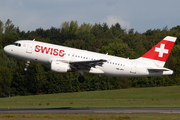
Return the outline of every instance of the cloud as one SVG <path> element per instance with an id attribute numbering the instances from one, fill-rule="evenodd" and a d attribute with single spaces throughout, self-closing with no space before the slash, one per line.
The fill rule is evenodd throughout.
<path id="1" fill-rule="evenodd" d="M 22 7 L 23 6 L 23 2 L 19 2 L 18 5 L 18 7 Z"/>
<path id="2" fill-rule="evenodd" d="M 104 23 L 108 23 L 107 24 L 110 28 L 111 26 L 117 24 L 115 23 L 119 23 L 120 24 L 122 28 L 130 29 L 131 27 L 130 26 L 130 22 L 124 20 L 120 17 L 116 16 L 107 16 L 107 18 L 102 20 L 101 23 L 106 22 Z"/>

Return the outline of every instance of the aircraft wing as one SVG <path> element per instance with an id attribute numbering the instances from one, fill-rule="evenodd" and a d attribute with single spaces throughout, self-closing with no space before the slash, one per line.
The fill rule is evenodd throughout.
<path id="1" fill-rule="evenodd" d="M 107 61 L 108 60 L 101 59 L 100 60 L 96 60 L 84 61 L 71 61 L 70 64 L 90 64 L 88 65 L 93 64 L 102 64 L 102 63 Z"/>
<path id="2" fill-rule="evenodd" d="M 90 60 L 80 61 L 76 61 L 62 60 L 64 59 L 59 60 L 55 59 L 51 59 L 51 61 L 54 60 L 61 62 L 68 63 L 70 64 L 70 67 L 76 71 L 79 70 L 85 70 L 90 71 L 90 70 L 95 68 L 96 65 L 102 66 L 104 62 L 108 61 L 104 59 L 94 60 Z"/>
<path id="3" fill-rule="evenodd" d="M 73 66 L 78 66 L 79 67 L 81 66 L 84 67 L 82 66 L 87 67 L 95 67 L 96 65 L 100 65 L 100 66 L 105 62 L 108 60 L 101 59 L 99 60 L 95 60 L 81 61 L 72 61 L 68 63 Z"/>
<path id="4" fill-rule="evenodd" d="M 100 73 L 98 74 L 105 73 L 101 70 L 94 67 L 97 65 L 102 66 L 104 62 L 108 61 L 107 60 L 101 59 L 99 60 L 95 60 L 81 61 L 69 61 L 70 67 L 76 71 L 82 70 L 83 71 L 88 71 L 90 73 Z"/>
<path id="5" fill-rule="evenodd" d="M 100 66 L 104 65 L 102 64 L 108 60 L 102 59 L 96 60 L 92 60 L 78 61 L 71 61 L 64 59 L 59 60 L 61 59 L 50 59 L 50 61 L 55 61 L 53 60 L 65 63 L 69 63 L 70 67 L 71 67 L 72 71 L 86 71 L 90 73 L 93 73 L 100 74 L 104 73 L 102 70 L 98 69 L 95 67 L 96 65 Z"/>

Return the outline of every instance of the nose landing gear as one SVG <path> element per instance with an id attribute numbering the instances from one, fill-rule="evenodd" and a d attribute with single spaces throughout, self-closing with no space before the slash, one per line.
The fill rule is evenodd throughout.
<path id="1" fill-rule="evenodd" d="M 24 71 L 27 71 L 27 69 L 30 63 L 30 61 L 27 61 L 26 65 L 25 63 L 26 67 L 25 66 Z"/>

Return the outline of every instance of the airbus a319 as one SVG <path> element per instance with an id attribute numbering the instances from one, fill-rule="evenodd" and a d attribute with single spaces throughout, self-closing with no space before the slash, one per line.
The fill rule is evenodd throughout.
<path id="1" fill-rule="evenodd" d="M 20 40 L 10 45 L 4 46 L 4 52 L 12 56 L 22 59 L 27 60 L 25 71 L 29 65 L 30 61 L 32 61 L 46 64 L 50 64 L 50 69 L 55 72 L 64 73 L 68 72 L 77 71 L 81 74 L 78 79 L 80 82 L 84 82 L 83 72 L 109 76 L 126 77 L 132 77 L 151 76 L 172 75 L 173 71 L 169 69 L 164 67 L 164 65 L 167 59 L 176 40 L 176 37 L 167 36 L 141 57 L 136 59 L 130 59 L 114 56 L 87 51 L 63 46 L 46 43 L 33 40 Z"/>

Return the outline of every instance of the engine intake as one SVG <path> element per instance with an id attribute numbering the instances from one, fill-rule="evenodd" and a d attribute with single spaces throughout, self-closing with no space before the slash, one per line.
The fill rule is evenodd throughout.
<path id="1" fill-rule="evenodd" d="M 71 71 L 70 65 L 67 63 L 65 63 L 57 61 L 52 61 L 51 64 L 51 71 L 56 72 L 65 73 L 69 71 Z"/>

